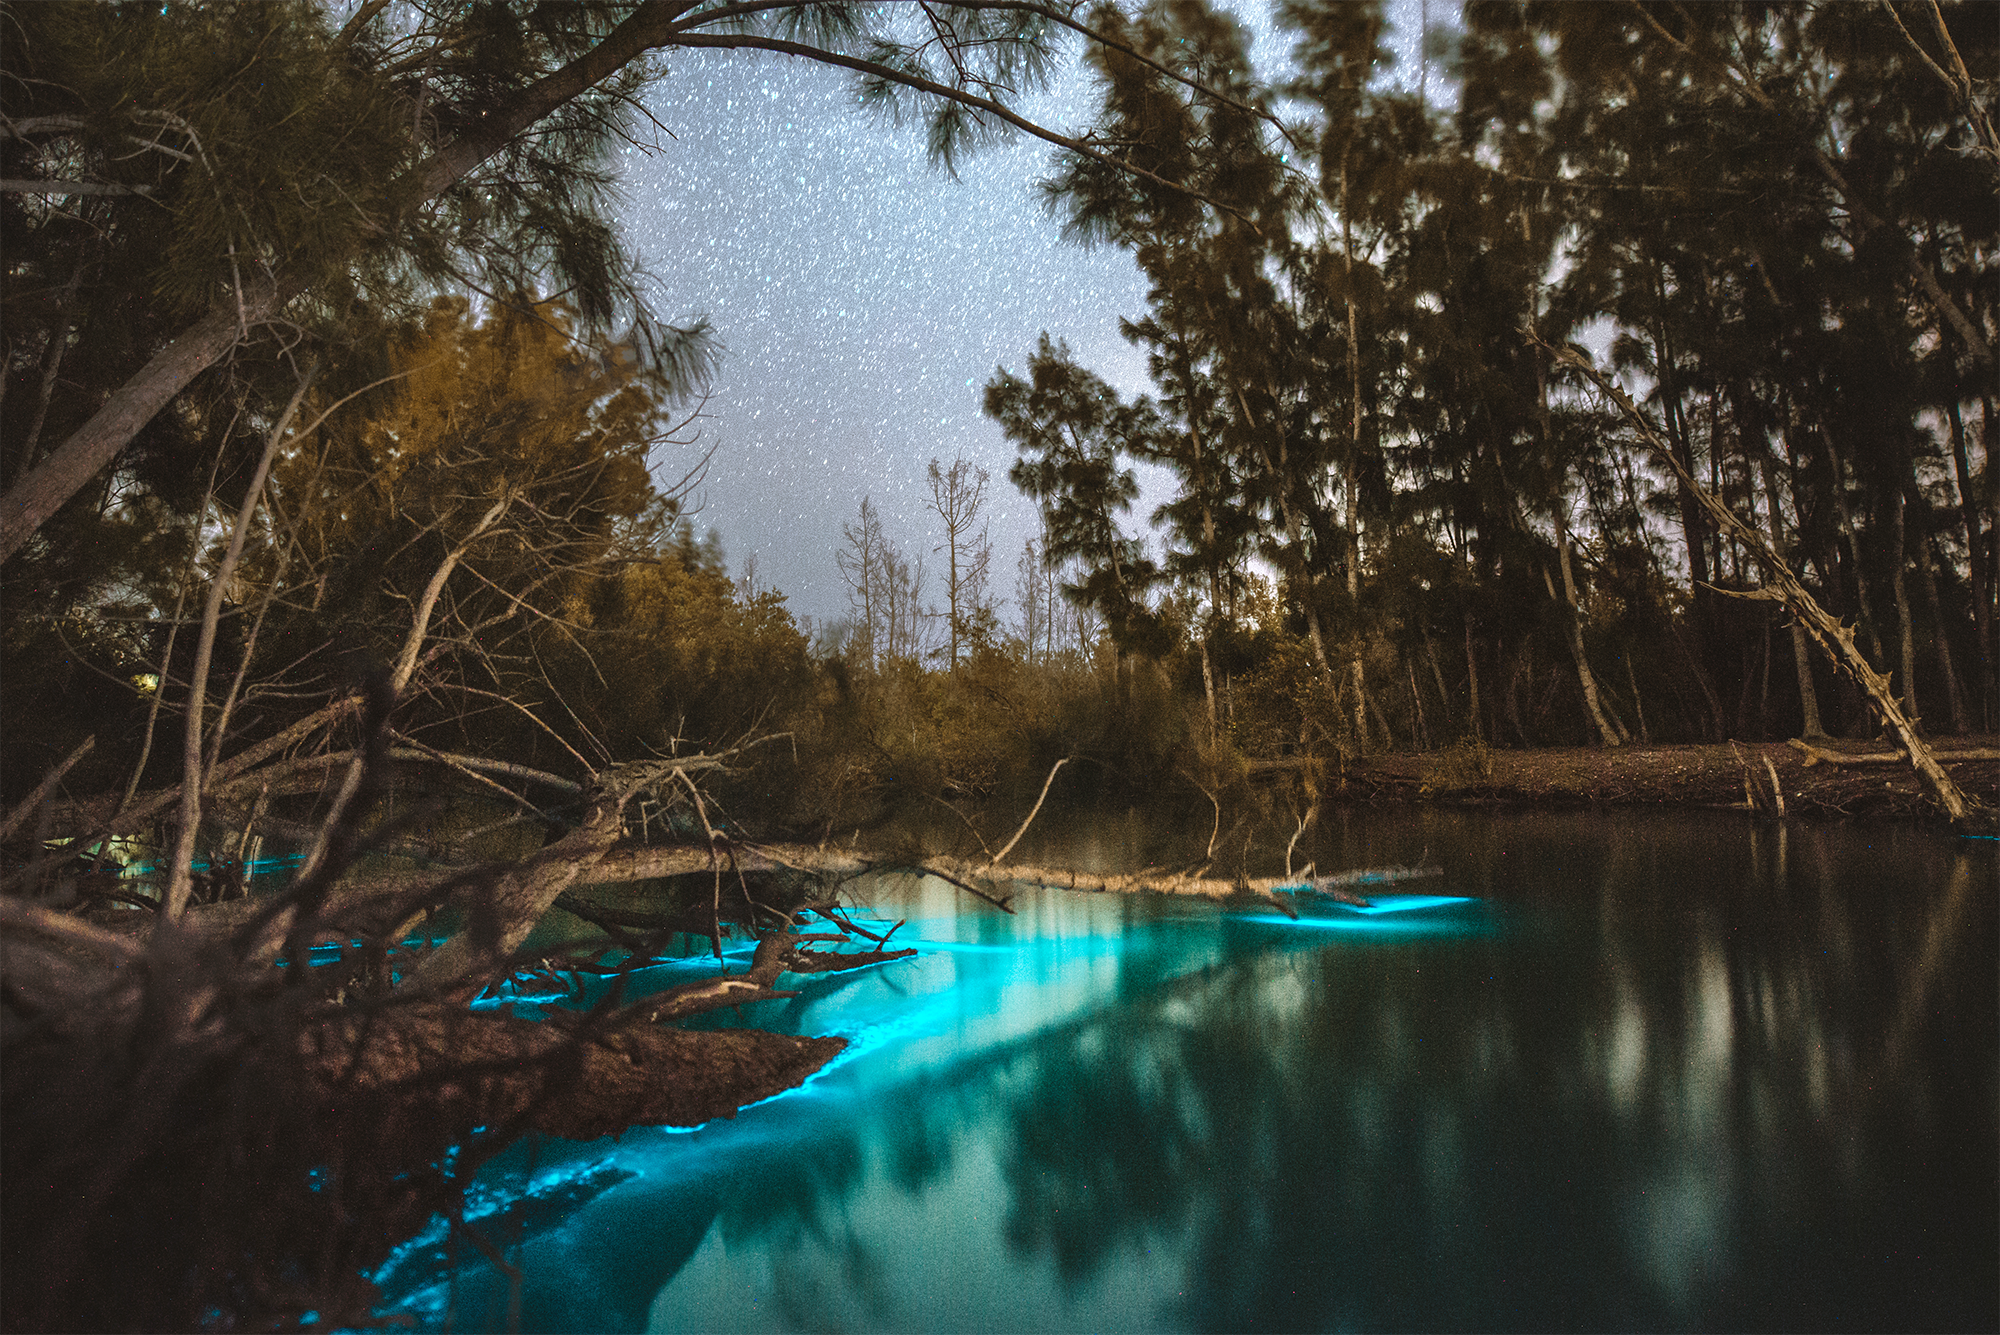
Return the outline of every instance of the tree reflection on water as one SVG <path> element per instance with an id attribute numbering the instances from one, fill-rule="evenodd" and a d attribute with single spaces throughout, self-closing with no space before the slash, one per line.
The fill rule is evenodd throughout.
<path id="1" fill-rule="evenodd" d="M 1994 857 L 1989 849 L 1922 831 L 1749 827 L 1732 819 L 1434 818 L 1331 834 L 1321 866 L 1410 860 L 1425 842 L 1472 904 L 1360 925 L 1342 909 L 1302 922 L 1051 895 L 1018 923 L 930 916 L 934 953 L 746 1018 L 815 1032 L 927 1017 L 801 1092 L 689 1137 L 634 1133 L 621 1153 L 641 1173 L 524 1249 L 531 1328 L 1217 1328 L 1990 1328 L 2000 1314 Z"/>

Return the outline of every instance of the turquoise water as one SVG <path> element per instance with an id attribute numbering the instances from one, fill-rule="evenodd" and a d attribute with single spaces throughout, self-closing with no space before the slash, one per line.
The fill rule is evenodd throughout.
<path id="1" fill-rule="evenodd" d="M 469 1213 L 522 1272 L 519 1295 L 484 1261 L 448 1281 L 441 1235 L 417 1242 L 382 1275 L 394 1308 L 429 1328 L 503 1329 L 516 1296 L 523 1330 L 1229 1330 L 1990 1329 L 2000 1322 L 2000 982 L 1994 849 L 1927 831 L 1757 827 L 1734 817 L 1583 816 L 1358 818 L 1324 832 L 1314 855 L 1324 870 L 1432 860 L 1448 874 L 1366 911 L 1306 904 L 1302 920 L 1180 901 L 1054 893 L 1023 896 L 1011 918 L 934 881 L 877 883 L 862 898 L 921 955 L 850 976 L 801 980 L 799 998 L 745 1009 L 744 1024 L 850 1038 L 848 1052 L 804 1087 L 690 1133 L 645 1129 L 589 1145 L 543 1138 L 488 1167 Z M 1129 832 L 1093 839 L 1077 860 L 1116 860 Z"/>

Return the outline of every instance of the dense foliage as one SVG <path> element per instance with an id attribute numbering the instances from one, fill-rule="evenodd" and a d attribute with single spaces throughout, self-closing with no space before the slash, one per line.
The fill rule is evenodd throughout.
<path id="1" fill-rule="evenodd" d="M 1207 660 L 1244 625 L 1239 590 L 1252 571 L 1276 574 L 1285 629 L 1315 665 L 1346 749 L 1479 738 L 1500 744 L 1776 736 L 1870 729 L 1864 701 L 1769 603 L 1728 598 L 1765 581 L 1621 419 L 1539 346 L 1582 340 L 1637 386 L 1684 467 L 1770 538 L 1825 605 L 1858 625 L 1870 656 L 1932 730 L 1995 726 L 1993 415 L 1999 153 L 1985 110 L 2000 49 L 1979 6 L 1467 4 L 1450 55 L 1455 107 L 1391 81 L 1381 6 L 1282 4 L 1277 15 L 1294 42 L 1283 74 L 1254 68 L 1243 29 L 1206 5 L 1182 3 L 1100 18 L 1130 45 L 1093 50 L 1105 93 L 1096 134 L 1213 203 L 1071 156 L 1049 193 L 1080 237 L 1129 248 L 1152 282 L 1148 309 L 1124 327 L 1149 356 L 1157 397 L 1125 405 L 1046 336 L 1021 377 L 1004 369 L 988 386 L 988 409 L 1024 450 L 1014 478 L 1048 516 L 1049 549 L 1084 563 L 1071 597 L 1101 609 L 1120 644 L 1159 654 L 1162 611 L 1180 608 L 1179 641 Z M 1167 463 L 1178 479 L 1156 568 L 1112 521 L 1137 459 Z M 1228 94 L 1186 99 L 1178 78 Z"/>

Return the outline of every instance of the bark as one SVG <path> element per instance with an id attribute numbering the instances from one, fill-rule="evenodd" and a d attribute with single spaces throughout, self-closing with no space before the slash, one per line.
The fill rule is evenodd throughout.
<path id="1" fill-rule="evenodd" d="M 1529 674 L 1531 667 L 1532 641 L 1524 639 L 1519 653 L 1515 659 L 1513 672 L 1508 676 L 1504 699 L 1507 719 L 1519 743 L 1524 747 L 1532 747 L 1536 744 L 1530 737 L 1521 716 L 1519 697 L 1519 688 L 1522 677 Z"/>
<path id="2" fill-rule="evenodd" d="M 0 844 L 12 836 L 27 816 L 40 808 L 71 768 L 80 761 L 95 747 L 94 733 L 73 749 L 66 758 L 44 776 L 33 791 L 0 821 Z"/>
<path id="3" fill-rule="evenodd" d="M 472 921 L 412 972 L 416 984 L 450 992 L 484 980 L 499 970 L 564 891 L 595 879 L 594 869 L 623 833 L 626 794 L 605 792 L 594 801 L 588 814 L 575 830 L 487 882 L 470 910 Z"/>
<path id="4" fill-rule="evenodd" d="M 1277 877 L 1256 878 L 1207 876 L 1211 864 L 1204 861 L 1176 870 L 1155 870 L 1123 875 L 1085 872 L 1065 867 L 1018 866 L 999 871 L 951 859 L 934 859 L 925 869 L 986 881 L 996 889 L 1007 883 L 1100 893 L 1151 893 L 1204 898 L 1220 902 L 1247 900 L 1264 903 L 1296 918 L 1296 908 L 1278 894 L 1317 894 L 1362 907 L 1370 905 L 1362 893 L 1367 887 L 1434 878 L 1445 874 L 1439 867 L 1398 867 L 1357 870 L 1320 877 L 1289 878 Z"/>
<path id="5" fill-rule="evenodd" d="M 27 473 L 37 460 L 40 435 L 68 345 L 74 318 L 77 292 L 88 261 L 80 260 L 63 292 L 58 317 L 53 323 L 48 345 L 44 351 L 35 406 L 23 438 L 18 461 L 7 473 L 10 481 Z"/>
<path id="6" fill-rule="evenodd" d="M 1632 657 L 1629 651 L 1623 655 L 1629 686 L 1633 696 L 1636 720 L 1639 730 L 1642 744 L 1650 745 L 1650 734 L 1643 707 L 1643 699 L 1632 663 Z"/>
<path id="7" fill-rule="evenodd" d="M 1670 448 L 1616 383 L 1601 375 L 1586 356 L 1570 347 L 1550 351 L 1579 370 L 1618 405 L 1660 459 L 1680 474 L 1712 519 L 1744 545 L 1762 567 L 1768 587 L 1738 595 L 1783 603 L 1804 625 L 1834 661 L 1866 691 L 1886 725 L 1902 743 L 1913 767 L 1930 787 L 1941 809 L 1953 823 L 1966 823 L 1983 809 L 1968 798 L 1940 765 L 1894 697 L 1887 682 L 1855 648 L 1853 631 L 1825 612 L 1758 531 L 1743 523 L 1729 508 L 1688 477 Z"/>
<path id="8" fill-rule="evenodd" d="M 1214 681 L 1209 644 L 1210 636 L 1205 632 L 1200 638 L 1201 665 L 1210 744 L 1214 746 L 1219 736 L 1219 725 Z"/>
<path id="9" fill-rule="evenodd" d="M 1906 265 L 1942 318 L 1957 334 L 1978 361 L 1990 367 L 1995 363 L 1994 351 L 1958 304 L 1944 291 L 1933 268 L 1901 229 L 1891 228 L 1851 187 L 1835 158 L 1816 144 L 1811 150 L 1813 162 L 1866 232 L 1893 230 L 1903 242 Z M 1723 67 L 1736 90 L 1758 108 L 1777 118 L 1785 114 L 1759 79 L 1704 50 L 1699 50 L 1672 36 L 1642 5 L 1632 6 L 1655 33 L 1686 55 Z M 1961 87 L 1957 79 L 1938 71 L 1964 103 L 1979 152 L 1990 158 L 2000 158 L 2000 148 L 1992 141 L 1993 129 L 1975 100 L 1969 78 Z M 1940 14 L 1937 18 L 1934 32 L 1948 49 L 1950 60 L 1958 60 Z M 1963 64 L 1954 66 L 1962 74 Z"/>
<path id="10" fill-rule="evenodd" d="M 1410 692 L 1413 704 L 1413 746 L 1420 751 L 1430 750 L 1430 739 L 1416 677 L 1413 658 L 1406 653 L 1405 660 Z"/>
<path id="11" fill-rule="evenodd" d="M 321 709 L 269 739 L 251 747 L 213 770 L 205 787 L 212 798 L 270 783 L 278 793 L 291 790 L 276 786 L 281 779 L 347 762 L 349 752 L 331 758 L 309 757 L 279 762 L 261 771 L 254 768 L 359 710 L 360 697 L 346 697 Z M 110 796 L 51 808 L 68 829 L 77 831 L 75 844 L 86 847 L 107 836 L 135 833 L 145 828 L 159 813 L 178 803 L 182 791 L 177 787 L 118 804 Z M 2 892 L 28 880 L 53 863 L 71 856 L 66 848 L 37 860 L 0 882 Z"/>
<path id="12" fill-rule="evenodd" d="M 412 622 L 388 683 L 388 693 L 392 701 L 399 699 L 413 676 L 436 604 L 453 570 L 508 509 L 511 498 L 503 496 L 493 502 L 466 538 L 449 551 L 433 574 L 415 607 Z M 360 790 L 367 766 L 366 750 L 356 750 L 330 810 L 298 873 L 302 880 L 316 875 L 330 853 L 332 834 L 341 827 L 348 808 Z"/>
<path id="13" fill-rule="evenodd" d="M 1035 804 L 1014 834 L 1000 850 L 992 855 L 988 865 L 997 865 L 1007 857 L 1025 834 L 1041 809 L 1057 774 L 1071 757 L 1063 757 L 1055 762 L 1048 774 Z"/>
<path id="14" fill-rule="evenodd" d="M 192 325 L 106 400 L 96 414 L 0 497 L 0 563 L 10 558 L 47 519 L 110 464 L 144 425 L 197 376 L 235 347 L 247 323 L 263 323 L 304 287 L 295 279 L 281 285 L 254 279 L 244 284 L 241 315 L 235 305 L 219 306 Z"/>
<path id="15" fill-rule="evenodd" d="M 1346 586 L 1351 606 L 1359 607 L 1359 521 L 1356 488 L 1356 473 L 1363 432 L 1363 410 L 1358 343 L 1358 323 L 1353 291 L 1351 212 L 1348 206 L 1347 162 L 1343 153 L 1340 185 L 1343 265 L 1347 288 L 1345 303 L 1350 402 L 1350 432 L 1343 473 L 1347 536 Z M 1368 703 L 1363 660 L 1357 650 L 1350 667 L 1354 699 L 1354 731 L 1362 752 L 1367 751 L 1366 714 Z M 1377 720 L 1386 732 L 1386 724 L 1377 713 Z"/>
<path id="16" fill-rule="evenodd" d="M 1440 698 L 1440 707 L 1444 712 L 1448 725 L 1451 713 L 1449 701 L 1451 697 L 1444 679 L 1434 643 L 1426 630 L 1424 636 L 1426 654 Z"/>
<path id="17" fill-rule="evenodd" d="M 1278 455 L 1274 461 L 1260 434 L 1253 435 L 1259 461 L 1273 480 L 1289 552 L 1295 554 L 1304 551 L 1303 525 L 1291 501 L 1290 490 L 1293 479 L 1290 474 L 1288 444 L 1279 415 L 1274 408 L 1273 427 L 1278 436 Z M 1302 566 L 1298 573 L 1304 584 L 1303 597 L 1309 640 L 1317 669 L 1330 686 L 1334 681 L 1334 674 L 1326 651 L 1316 604 L 1317 572 Z M 1257 420 L 1240 385 L 1235 392 L 1246 423 L 1253 424 Z M 1272 396 L 1275 405 L 1278 396 L 1273 389 Z"/>

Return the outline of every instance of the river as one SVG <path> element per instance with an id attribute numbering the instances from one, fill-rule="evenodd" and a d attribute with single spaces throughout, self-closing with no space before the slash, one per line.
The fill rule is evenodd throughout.
<path id="1" fill-rule="evenodd" d="M 1447 874 L 1366 910 L 1309 904 L 1300 919 L 1184 901 L 1038 891 L 1006 916 L 937 881 L 884 880 L 859 896 L 918 957 L 801 985 L 801 995 L 718 1021 L 850 1038 L 851 1048 L 804 1087 L 690 1133 L 643 1129 L 591 1144 L 539 1139 L 487 1166 L 468 1215 L 519 1267 L 519 1290 L 486 1261 L 450 1268 L 440 1232 L 415 1241 L 381 1273 L 390 1308 L 428 1328 L 506 1329 L 592 1331 L 1994 1329 L 2000 1321 L 2000 962 L 1996 845 L 1905 826 L 1775 827 L 1728 815 L 1356 813 L 1331 819 L 1311 851 L 1322 870 L 1433 861 Z M 1133 818 L 1052 834 L 1034 857 L 1113 867 L 1160 841 Z M 712 959 L 652 971 L 660 985 L 715 966 Z"/>

